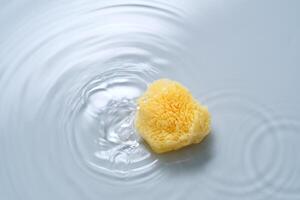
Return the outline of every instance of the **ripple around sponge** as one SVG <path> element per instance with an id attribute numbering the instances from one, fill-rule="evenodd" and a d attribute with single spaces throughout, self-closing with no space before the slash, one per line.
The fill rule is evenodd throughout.
<path id="1" fill-rule="evenodd" d="M 210 132 L 210 115 L 207 108 L 199 104 L 192 96 L 188 90 L 177 82 L 165 79 L 160 79 L 151 84 L 145 94 L 138 99 L 138 106 L 139 106 L 136 119 L 136 127 L 139 133 L 156 153 L 162 153 L 179 149 L 194 143 L 199 143 Z"/>

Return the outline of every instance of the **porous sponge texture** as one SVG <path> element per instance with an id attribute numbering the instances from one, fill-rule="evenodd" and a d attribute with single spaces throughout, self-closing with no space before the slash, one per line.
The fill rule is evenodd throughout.
<path id="1" fill-rule="evenodd" d="M 210 131 L 210 115 L 207 108 L 196 101 L 187 89 L 177 82 L 166 79 L 162 79 L 154 82 L 149 86 L 147 91 L 138 100 L 138 108 L 135 125 L 139 133 L 156 153 L 162 153 L 178 149 L 194 143 L 199 143 Z"/>

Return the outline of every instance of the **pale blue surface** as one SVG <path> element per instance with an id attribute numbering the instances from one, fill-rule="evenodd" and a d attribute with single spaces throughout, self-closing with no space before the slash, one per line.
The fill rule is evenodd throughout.
<path id="1" fill-rule="evenodd" d="M 300 67 L 300 1 L 294 0 L 221 0 L 155 1 L 93 1 L 62 1 L 1 0 L 0 17 L 0 200 L 42 200 L 151 199 L 197 199 L 213 200 L 217 199 L 240 200 L 268 199 L 277 200 L 300 200 L 300 105 Z M 154 79 L 164 77 L 177 80 L 190 89 L 194 96 L 207 106 L 212 114 L 212 134 L 201 144 L 168 154 L 158 155 L 152 153 L 136 134 L 133 125 L 136 99 Z"/>

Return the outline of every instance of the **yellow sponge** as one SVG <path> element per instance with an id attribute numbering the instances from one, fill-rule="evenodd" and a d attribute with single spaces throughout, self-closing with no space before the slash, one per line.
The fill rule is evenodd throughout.
<path id="1" fill-rule="evenodd" d="M 156 153 L 162 153 L 178 149 L 191 144 L 200 142 L 210 131 L 210 115 L 207 108 L 201 105 L 195 100 L 187 89 L 177 82 L 165 79 L 161 79 L 156 81 L 150 85 L 147 91 L 138 100 L 138 108 L 135 125 L 139 133 Z"/>

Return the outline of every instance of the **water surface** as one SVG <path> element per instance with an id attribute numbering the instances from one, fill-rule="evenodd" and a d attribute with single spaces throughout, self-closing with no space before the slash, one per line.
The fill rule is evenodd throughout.
<path id="1" fill-rule="evenodd" d="M 262 1 L 220 1 L 132 1 L 123 0 L 101 1 L 31 1 L 10 1 L 2 0 L 0 11 L 0 198 L 4 200 L 68 199 L 208 199 L 286 199 L 300 199 L 300 159 L 298 154 L 300 138 L 300 97 L 299 64 L 300 38 L 299 13 L 300 3 L 293 1 L 268 0 Z M 134 130 L 134 118 L 137 107 L 136 100 L 147 88 L 150 83 L 158 78 L 168 78 L 176 80 L 187 86 L 198 100 L 207 106 L 212 114 L 212 133 L 204 142 L 172 153 L 161 155 L 154 154 Z"/>

